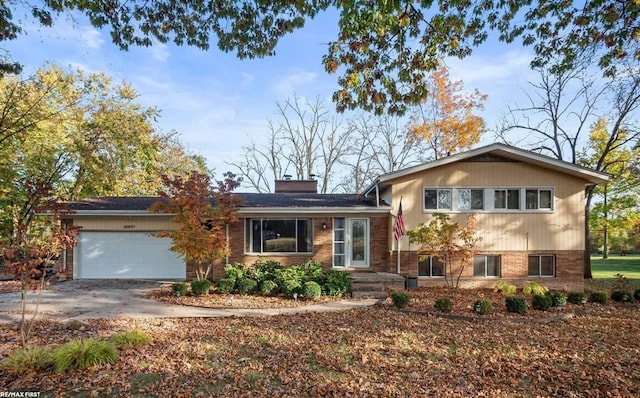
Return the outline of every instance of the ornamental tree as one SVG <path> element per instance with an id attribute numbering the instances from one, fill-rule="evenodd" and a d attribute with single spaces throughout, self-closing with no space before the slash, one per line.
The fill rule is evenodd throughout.
<path id="1" fill-rule="evenodd" d="M 419 244 L 418 252 L 420 259 L 430 256 L 438 258 L 445 266 L 445 283 L 449 288 L 457 289 L 462 275 L 465 269 L 472 261 L 477 251 L 477 244 L 483 238 L 476 235 L 475 222 L 475 215 L 471 214 L 467 216 L 466 227 L 452 221 L 449 215 L 442 213 L 434 213 L 433 218 L 429 223 L 425 223 L 407 232 L 410 242 Z"/>
<path id="2" fill-rule="evenodd" d="M 235 174 L 228 172 L 224 174 L 224 180 L 216 182 L 216 186 L 212 186 L 210 179 L 207 175 L 194 171 L 186 179 L 180 176 L 170 177 L 162 176 L 166 189 L 159 192 L 162 200 L 152 205 L 150 211 L 154 213 L 166 213 L 175 215 L 172 219 L 175 229 L 157 232 L 157 237 L 168 237 L 172 239 L 171 250 L 177 253 L 184 258 L 186 262 L 196 265 L 196 280 L 207 279 L 212 269 L 214 259 L 223 258 L 230 254 L 226 238 L 226 226 L 237 221 L 236 208 L 240 203 L 240 198 L 232 193 L 240 184 Z"/>

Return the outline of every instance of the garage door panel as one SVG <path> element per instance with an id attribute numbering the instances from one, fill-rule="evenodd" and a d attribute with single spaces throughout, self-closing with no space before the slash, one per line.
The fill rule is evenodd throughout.
<path id="1" fill-rule="evenodd" d="M 186 268 L 183 260 L 175 253 L 170 251 L 171 240 L 167 238 L 158 238 L 149 233 L 135 232 L 107 232 L 85 231 L 80 233 L 78 244 L 74 250 L 74 255 L 77 260 L 74 269 L 74 278 L 84 279 L 184 279 L 186 275 Z"/>

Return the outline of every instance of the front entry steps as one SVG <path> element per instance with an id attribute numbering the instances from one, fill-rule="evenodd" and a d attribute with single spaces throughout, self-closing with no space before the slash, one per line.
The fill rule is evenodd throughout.
<path id="1" fill-rule="evenodd" d="M 372 272 L 352 272 L 352 298 L 373 298 L 383 300 L 387 298 L 387 291 L 403 290 L 405 286 L 405 278 L 396 274 Z"/>

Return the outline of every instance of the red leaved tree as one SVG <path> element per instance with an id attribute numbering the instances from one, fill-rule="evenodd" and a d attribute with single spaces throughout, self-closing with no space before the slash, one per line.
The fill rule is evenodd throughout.
<path id="1" fill-rule="evenodd" d="M 76 243 L 75 236 L 79 227 L 64 225 L 61 221 L 62 215 L 70 213 L 56 197 L 50 180 L 29 179 L 20 183 L 15 192 L 20 192 L 9 198 L 3 211 L 11 213 L 9 218 L 4 216 L 4 220 L 12 220 L 3 224 L 3 236 L 0 245 L 3 264 L 21 284 L 21 310 L 20 333 L 22 347 L 26 348 L 38 310 L 42 290 L 49 272 L 56 272 L 54 265 L 56 261 L 66 249 L 71 249 Z M 37 299 L 31 317 L 27 319 L 28 291 L 37 291 Z"/>
<path id="2" fill-rule="evenodd" d="M 206 279 L 211 271 L 213 260 L 219 258 L 224 258 L 230 253 L 225 234 L 227 225 L 237 221 L 236 208 L 240 203 L 240 198 L 232 193 L 240 184 L 235 174 L 228 172 L 224 174 L 224 180 L 217 182 L 216 186 L 212 186 L 209 176 L 193 171 L 187 179 L 180 176 L 170 177 L 162 176 L 166 189 L 158 193 L 163 200 L 152 205 L 150 212 L 173 214 L 174 229 L 157 233 L 158 237 L 168 237 L 172 239 L 172 250 L 184 258 L 186 262 L 196 265 L 196 280 Z"/>

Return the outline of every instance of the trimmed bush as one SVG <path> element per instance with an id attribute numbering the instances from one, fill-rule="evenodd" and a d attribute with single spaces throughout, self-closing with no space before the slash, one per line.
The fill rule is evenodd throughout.
<path id="1" fill-rule="evenodd" d="M 547 311 L 552 305 L 552 300 L 551 296 L 547 295 L 539 294 L 535 294 L 532 299 L 532 307 L 537 310 L 543 311 Z"/>
<path id="2" fill-rule="evenodd" d="M 325 274 L 321 263 L 311 260 L 299 265 L 303 275 L 303 283 L 310 281 L 316 282 L 319 286 L 325 283 Z"/>
<path id="3" fill-rule="evenodd" d="M 172 291 L 175 296 L 186 296 L 187 294 L 187 287 L 186 283 L 180 282 L 176 283 L 172 283 Z"/>
<path id="4" fill-rule="evenodd" d="M 506 295 L 512 295 L 516 293 L 517 292 L 517 288 L 514 284 L 504 281 L 500 281 L 495 284 L 493 288 L 495 292 L 500 292 Z"/>
<path id="5" fill-rule="evenodd" d="M 434 303 L 434 308 L 439 311 L 442 312 L 448 313 L 452 311 L 452 302 L 450 298 L 446 297 L 440 297 L 442 298 L 437 298 Z"/>
<path id="6" fill-rule="evenodd" d="M 513 295 L 514 296 L 508 296 L 505 300 L 506 307 L 508 312 L 516 313 L 521 314 L 525 314 L 527 308 L 526 304 L 526 300 L 522 297 Z"/>
<path id="7" fill-rule="evenodd" d="M 606 304 L 608 300 L 608 297 L 607 292 L 603 291 L 596 291 L 591 293 L 590 297 L 590 301 L 595 303 Z"/>
<path id="8" fill-rule="evenodd" d="M 212 285 L 212 282 L 208 280 L 204 279 L 205 280 L 195 280 L 191 282 L 191 290 L 194 295 L 201 295 L 208 294 L 210 289 Z"/>
<path id="9" fill-rule="evenodd" d="M 261 294 L 265 295 L 269 295 L 272 294 L 277 291 L 277 287 L 278 287 L 277 283 L 271 280 L 264 280 L 260 285 L 260 290 Z"/>
<path id="10" fill-rule="evenodd" d="M 483 299 L 480 299 L 475 301 L 473 307 L 475 312 L 481 315 L 487 315 L 492 313 L 493 311 L 493 305 L 491 301 Z"/>
<path id="11" fill-rule="evenodd" d="M 219 280 L 217 286 L 217 290 L 219 293 L 226 294 L 233 292 L 234 289 L 236 284 L 236 280 L 233 278 L 224 278 Z"/>
<path id="12" fill-rule="evenodd" d="M 51 349 L 44 347 L 36 347 L 32 348 L 22 349 L 13 352 L 0 363 L 0 369 L 1 369 L 11 374 L 22 374 L 28 372 L 46 370 L 52 366 L 51 362 Z"/>
<path id="13" fill-rule="evenodd" d="M 627 291 L 618 290 L 611 292 L 611 299 L 617 302 L 631 302 L 633 301 L 633 297 L 631 293 Z"/>
<path id="14" fill-rule="evenodd" d="M 527 283 L 523 288 L 523 294 L 543 295 L 549 292 L 549 289 L 545 286 L 539 284 L 535 282 L 527 282 Z"/>
<path id="15" fill-rule="evenodd" d="M 140 330 L 135 329 L 130 331 L 117 333 L 110 337 L 110 341 L 119 349 L 123 349 L 134 348 L 141 346 L 150 344 L 153 342 L 153 338 L 146 333 Z"/>
<path id="16" fill-rule="evenodd" d="M 251 293 L 255 290 L 257 286 L 257 282 L 256 281 L 252 279 L 245 278 L 240 280 L 239 280 L 237 284 L 238 292 L 242 295 L 246 295 Z"/>
<path id="17" fill-rule="evenodd" d="M 634 292 L 633 296 L 636 301 L 640 301 L 640 289 L 636 289 Z"/>
<path id="18" fill-rule="evenodd" d="M 73 340 L 54 349 L 51 354 L 51 359 L 54 369 L 58 373 L 73 369 L 81 369 L 88 368 L 93 366 L 116 362 L 118 358 L 116 346 L 111 342 L 95 338 L 90 338 L 81 340 Z"/>
<path id="19" fill-rule="evenodd" d="M 396 307 L 400 309 L 404 308 L 409 304 L 410 300 L 410 298 L 408 294 L 402 291 L 395 291 L 391 293 L 391 298 L 393 303 Z"/>
<path id="20" fill-rule="evenodd" d="M 566 306 L 567 302 L 567 298 L 563 293 L 559 292 L 554 292 L 550 295 L 552 302 L 552 306 L 554 307 L 561 308 Z"/>
<path id="21" fill-rule="evenodd" d="M 293 266 L 280 269 L 276 272 L 276 277 L 279 288 L 282 293 L 288 296 L 292 296 L 295 294 L 302 294 L 303 290 L 303 286 L 304 272 L 301 267 L 297 266 Z"/>
<path id="22" fill-rule="evenodd" d="M 581 305 L 585 303 L 587 298 L 586 294 L 585 294 L 581 292 L 569 292 L 567 299 L 568 302 L 573 304 L 580 305 Z"/>
<path id="23" fill-rule="evenodd" d="M 263 282 L 267 280 L 276 281 L 276 273 L 284 267 L 277 261 L 268 260 L 266 261 L 256 261 L 251 269 L 251 272 L 248 276 L 257 281 L 260 286 Z"/>
<path id="24" fill-rule="evenodd" d="M 323 289 L 324 293 L 330 296 L 342 296 L 350 292 L 352 284 L 351 277 L 347 272 L 330 269 L 330 270 L 325 271 L 325 284 L 323 285 Z"/>
<path id="25" fill-rule="evenodd" d="M 244 264 L 240 263 L 235 263 L 233 264 L 227 264 L 225 267 L 225 278 L 232 278 L 235 280 L 239 280 L 244 278 L 245 276 L 245 269 L 247 268 Z"/>
<path id="26" fill-rule="evenodd" d="M 322 293 L 322 291 L 321 287 L 317 282 L 313 281 L 307 281 L 304 285 L 303 294 L 305 298 L 310 299 L 316 299 L 320 297 Z"/>

